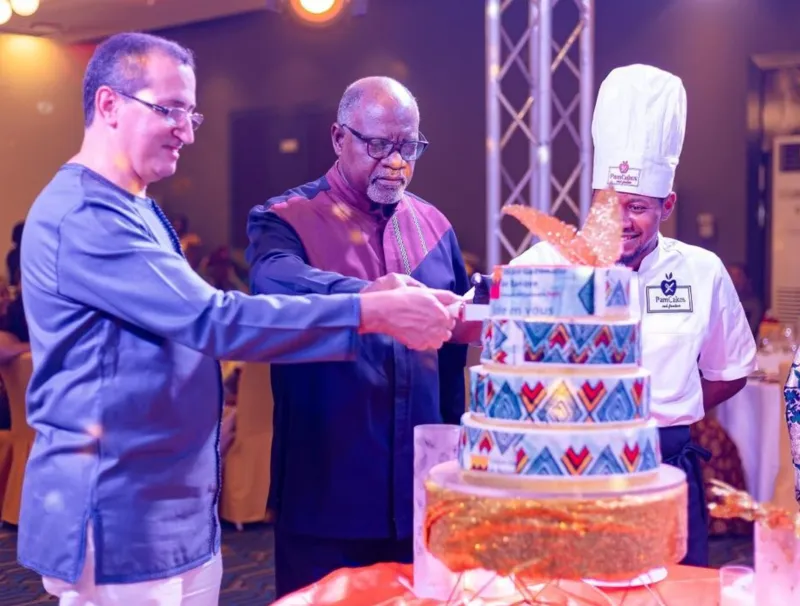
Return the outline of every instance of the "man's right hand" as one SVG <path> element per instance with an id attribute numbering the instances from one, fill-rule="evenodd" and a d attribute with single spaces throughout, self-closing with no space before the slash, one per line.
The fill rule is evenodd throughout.
<path id="1" fill-rule="evenodd" d="M 408 275 L 395 273 L 390 273 L 377 279 L 364 288 L 361 292 L 364 293 L 406 288 L 408 287 L 427 288 L 425 285 Z"/>
<path id="2" fill-rule="evenodd" d="M 451 338 L 456 319 L 445 307 L 461 300 L 457 295 L 448 291 L 419 288 L 397 288 L 390 290 L 367 291 L 361 295 L 361 333 L 380 333 L 394 338 L 407 347 L 417 350 L 438 349 Z"/>

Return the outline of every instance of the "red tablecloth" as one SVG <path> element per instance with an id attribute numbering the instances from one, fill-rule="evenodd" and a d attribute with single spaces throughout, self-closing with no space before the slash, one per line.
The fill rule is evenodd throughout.
<path id="1" fill-rule="evenodd" d="M 408 588 L 412 585 L 412 569 L 411 565 L 381 564 L 372 567 L 353 569 L 343 569 L 335 572 L 308 588 L 279 600 L 274 606 L 300 606 L 309 605 L 320 606 L 337 605 L 360 606 L 434 606 L 443 602 L 416 598 Z M 646 588 L 628 589 L 604 589 L 605 594 L 618 606 L 655 606 L 662 603 L 668 606 L 719 606 L 719 579 L 717 570 L 676 566 L 670 568 L 667 579 L 651 587 L 652 594 Z M 596 600 L 584 604 L 595 606 Z"/>

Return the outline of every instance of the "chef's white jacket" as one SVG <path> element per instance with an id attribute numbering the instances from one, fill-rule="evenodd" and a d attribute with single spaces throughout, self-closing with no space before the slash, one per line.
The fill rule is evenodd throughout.
<path id="1" fill-rule="evenodd" d="M 657 247 L 643 261 L 631 284 L 631 312 L 641 313 L 643 366 L 651 373 L 651 413 L 661 427 L 691 424 L 704 418 L 703 396 L 700 377 L 713 381 L 730 381 L 749 376 L 756 368 L 756 344 L 735 288 L 721 260 L 710 251 L 659 235 Z M 563 257 L 548 243 L 540 242 L 512 261 L 512 265 L 543 265 L 567 264 Z"/>

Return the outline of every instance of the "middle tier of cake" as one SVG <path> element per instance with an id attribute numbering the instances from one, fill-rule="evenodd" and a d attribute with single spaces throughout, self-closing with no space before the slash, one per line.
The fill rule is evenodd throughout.
<path id="1" fill-rule="evenodd" d="M 617 423 L 649 418 L 651 386 L 649 372 L 642 368 L 624 369 L 613 373 L 585 365 L 576 365 L 563 372 L 519 372 L 504 366 L 481 365 L 470 368 L 470 410 L 493 419 L 543 424 L 562 423 Z"/>
<path id="2" fill-rule="evenodd" d="M 587 424 L 580 425 L 562 424 L 539 425 L 527 423 L 493 421 L 482 415 L 466 412 L 462 418 L 462 432 L 459 448 L 459 458 L 462 470 L 528 478 L 595 478 L 605 476 L 627 476 L 651 473 L 657 469 L 661 462 L 658 428 L 655 420 L 643 420 L 625 423 Z"/>

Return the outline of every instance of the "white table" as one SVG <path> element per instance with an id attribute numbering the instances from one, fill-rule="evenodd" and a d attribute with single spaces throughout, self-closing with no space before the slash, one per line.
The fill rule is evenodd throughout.
<path id="1" fill-rule="evenodd" d="M 717 419 L 737 447 L 743 467 L 747 491 L 759 502 L 766 502 L 772 499 L 780 463 L 780 432 L 787 432 L 782 394 L 783 384 L 776 382 L 765 382 L 751 379 L 743 389 L 734 397 L 718 406 L 716 410 Z"/>

